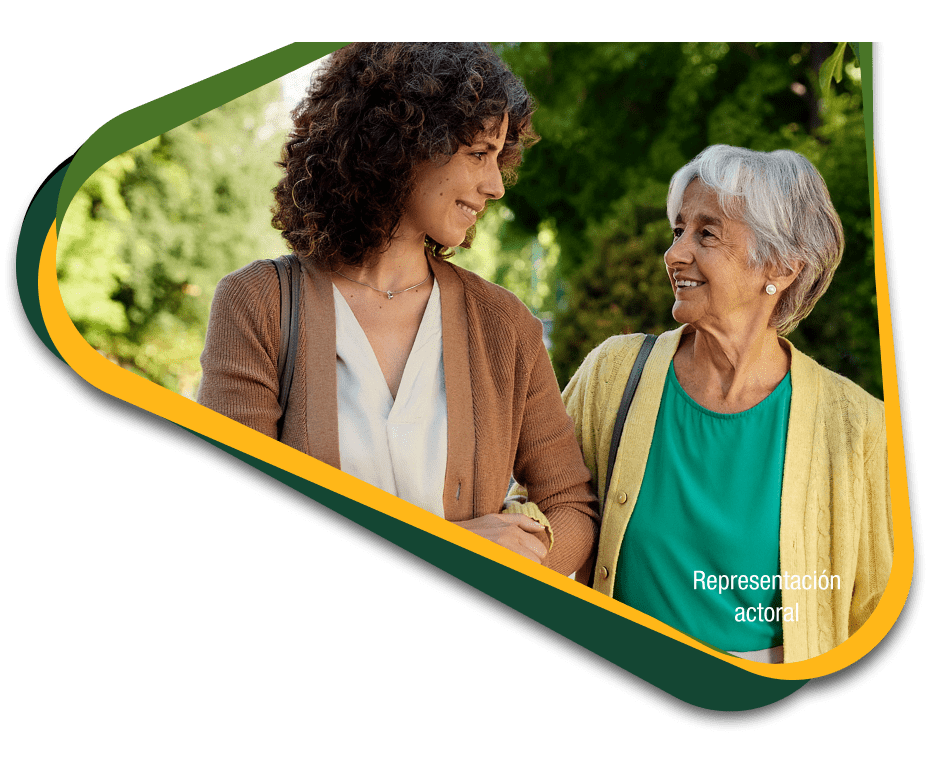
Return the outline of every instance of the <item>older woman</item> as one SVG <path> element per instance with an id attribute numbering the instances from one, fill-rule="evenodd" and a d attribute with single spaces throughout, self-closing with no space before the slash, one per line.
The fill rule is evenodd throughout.
<path id="1" fill-rule="evenodd" d="M 270 261 L 257 261 L 224 278 L 216 289 L 202 361 L 200 403 L 546 566 L 569 575 L 589 558 L 596 534 L 596 501 L 542 339 L 542 326 L 513 294 L 445 261 L 461 243 L 468 245 L 481 210 L 504 195 L 503 176 L 517 168 L 523 147 L 537 139 L 531 127 L 532 98 L 487 44 L 422 44 L 353 44 L 332 54 L 293 113 L 294 127 L 284 149 L 274 220 L 296 257 L 303 280 L 295 371 L 285 414 L 278 403 L 281 296 L 277 270 Z M 529 503 L 502 509 L 511 474 L 533 490 Z"/>
<path id="2" fill-rule="evenodd" d="M 610 444 L 619 405 L 644 335 L 613 336 L 590 354 L 563 393 L 586 459 L 605 502 L 600 540 L 591 586 L 706 643 L 743 657 L 766 662 L 799 661 L 827 652 L 856 632 L 876 608 L 892 566 L 892 540 L 883 403 L 794 348 L 783 336 L 807 316 L 829 285 L 844 248 L 842 228 L 821 176 L 804 157 L 788 150 L 765 153 L 719 145 L 708 148 L 672 177 L 666 206 L 674 240 L 663 258 L 674 295 L 673 316 L 682 326 L 657 338 L 629 410 L 609 489 L 605 489 Z"/>

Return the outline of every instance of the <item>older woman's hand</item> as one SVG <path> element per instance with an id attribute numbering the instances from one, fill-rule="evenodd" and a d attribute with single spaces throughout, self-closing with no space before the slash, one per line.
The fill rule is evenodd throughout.
<path id="1" fill-rule="evenodd" d="M 549 551 L 538 537 L 546 531 L 543 525 L 520 513 L 511 513 L 503 512 L 496 514 L 488 514 L 469 520 L 454 522 L 466 530 L 499 544 L 518 554 L 530 559 L 539 564 Z"/>

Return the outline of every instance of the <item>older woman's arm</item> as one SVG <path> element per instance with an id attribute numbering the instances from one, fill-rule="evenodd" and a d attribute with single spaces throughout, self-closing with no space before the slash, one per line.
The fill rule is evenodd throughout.
<path id="1" fill-rule="evenodd" d="M 573 422 L 576 441 L 581 449 L 584 461 L 592 476 L 594 487 L 594 491 L 598 493 L 599 481 L 599 472 L 598 443 L 600 432 L 600 420 L 599 407 L 602 401 L 597 395 L 598 388 L 608 386 L 608 381 L 602 381 L 600 370 L 607 355 L 608 340 L 589 353 L 571 379 L 562 395 L 566 410 Z"/>
<path id="2" fill-rule="evenodd" d="M 589 353 L 563 392 L 563 399 L 568 414 L 574 422 L 576 439 L 581 449 L 584 461 L 593 478 L 595 490 L 600 497 L 604 494 L 605 471 L 615 423 L 618 401 L 625 389 L 629 372 L 645 338 L 643 333 L 609 338 Z"/>
<path id="3" fill-rule="evenodd" d="M 870 445 L 870 450 L 864 464 L 865 475 L 864 484 L 863 514 L 861 522 L 856 574 L 851 602 L 848 633 L 852 634 L 859 629 L 874 611 L 886 587 L 892 566 L 893 540 L 887 445 L 883 408 L 881 403 L 878 408 L 879 416 L 872 415 L 870 435 L 874 437 Z"/>

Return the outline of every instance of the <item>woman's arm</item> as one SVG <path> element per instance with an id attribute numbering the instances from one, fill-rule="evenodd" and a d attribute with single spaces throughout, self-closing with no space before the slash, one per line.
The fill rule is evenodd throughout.
<path id="1" fill-rule="evenodd" d="M 585 564 L 592 552 L 598 531 L 598 506 L 590 475 L 574 435 L 574 425 L 565 410 L 550 361 L 539 336 L 538 344 L 530 370 L 525 408 L 513 472 L 516 480 L 526 488 L 529 501 L 537 506 L 549 522 L 554 536 L 553 547 L 541 563 L 567 576 Z M 538 537 L 547 545 L 548 534 L 540 530 Z"/>
<path id="2" fill-rule="evenodd" d="M 273 438 L 277 438 L 277 424 L 280 414 L 276 360 L 280 334 L 279 319 L 279 284 L 275 268 L 269 262 L 255 262 L 221 279 L 218 285 L 212 303 L 204 350 L 200 358 L 203 375 L 197 398 L 199 403 Z"/>
<path id="3" fill-rule="evenodd" d="M 876 424 L 868 435 L 875 435 L 864 463 L 864 494 L 856 572 L 850 610 L 848 634 L 852 634 L 859 629 L 874 611 L 886 587 L 892 566 L 893 548 L 892 524 L 887 445 L 883 406 L 879 404 L 879 419 L 873 419 Z"/>

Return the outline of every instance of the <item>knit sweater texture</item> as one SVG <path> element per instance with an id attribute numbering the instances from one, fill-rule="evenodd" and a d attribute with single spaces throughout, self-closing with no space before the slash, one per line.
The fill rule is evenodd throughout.
<path id="1" fill-rule="evenodd" d="M 443 359 L 448 409 L 448 450 L 443 499 L 445 519 L 458 522 L 501 510 L 512 475 L 527 488 L 529 500 L 545 514 L 554 534 L 554 545 L 542 564 L 569 575 L 590 558 L 599 522 L 596 499 L 543 342 L 541 324 L 512 293 L 448 262 L 429 259 L 441 293 Z M 223 278 L 215 291 L 201 364 L 203 373 L 198 402 L 266 435 L 277 438 L 279 418 L 277 360 L 280 337 L 280 289 L 275 267 L 269 261 L 257 261 Z M 283 443 L 338 468 L 339 452 L 334 300 L 330 278 L 302 260 L 303 294 L 296 365 L 287 411 L 278 437 Z M 539 539 L 547 545 L 548 537 L 542 532 Z"/>
<path id="2" fill-rule="evenodd" d="M 782 607 L 798 607 L 798 620 L 784 623 L 784 662 L 796 662 L 823 654 L 849 638 L 872 614 L 887 584 L 892 562 L 892 530 L 884 404 L 845 378 L 827 370 L 785 341 L 791 354 L 792 399 L 788 427 L 780 508 L 780 573 L 792 576 L 840 576 L 840 587 L 809 590 L 785 586 L 782 591 Z M 594 568 L 594 588 L 612 597 L 616 570 L 626 528 L 633 513 L 643 478 L 667 372 L 683 335 L 694 330 L 688 325 L 660 335 L 647 363 L 626 422 L 609 491 L 603 488 L 614 421 L 623 392 L 644 334 L 611 337 L 590 353 L 563 393 L 586 463 L 597 482 L 600 499 L 605 499 L 598 552 L 578 577 Z"/>

